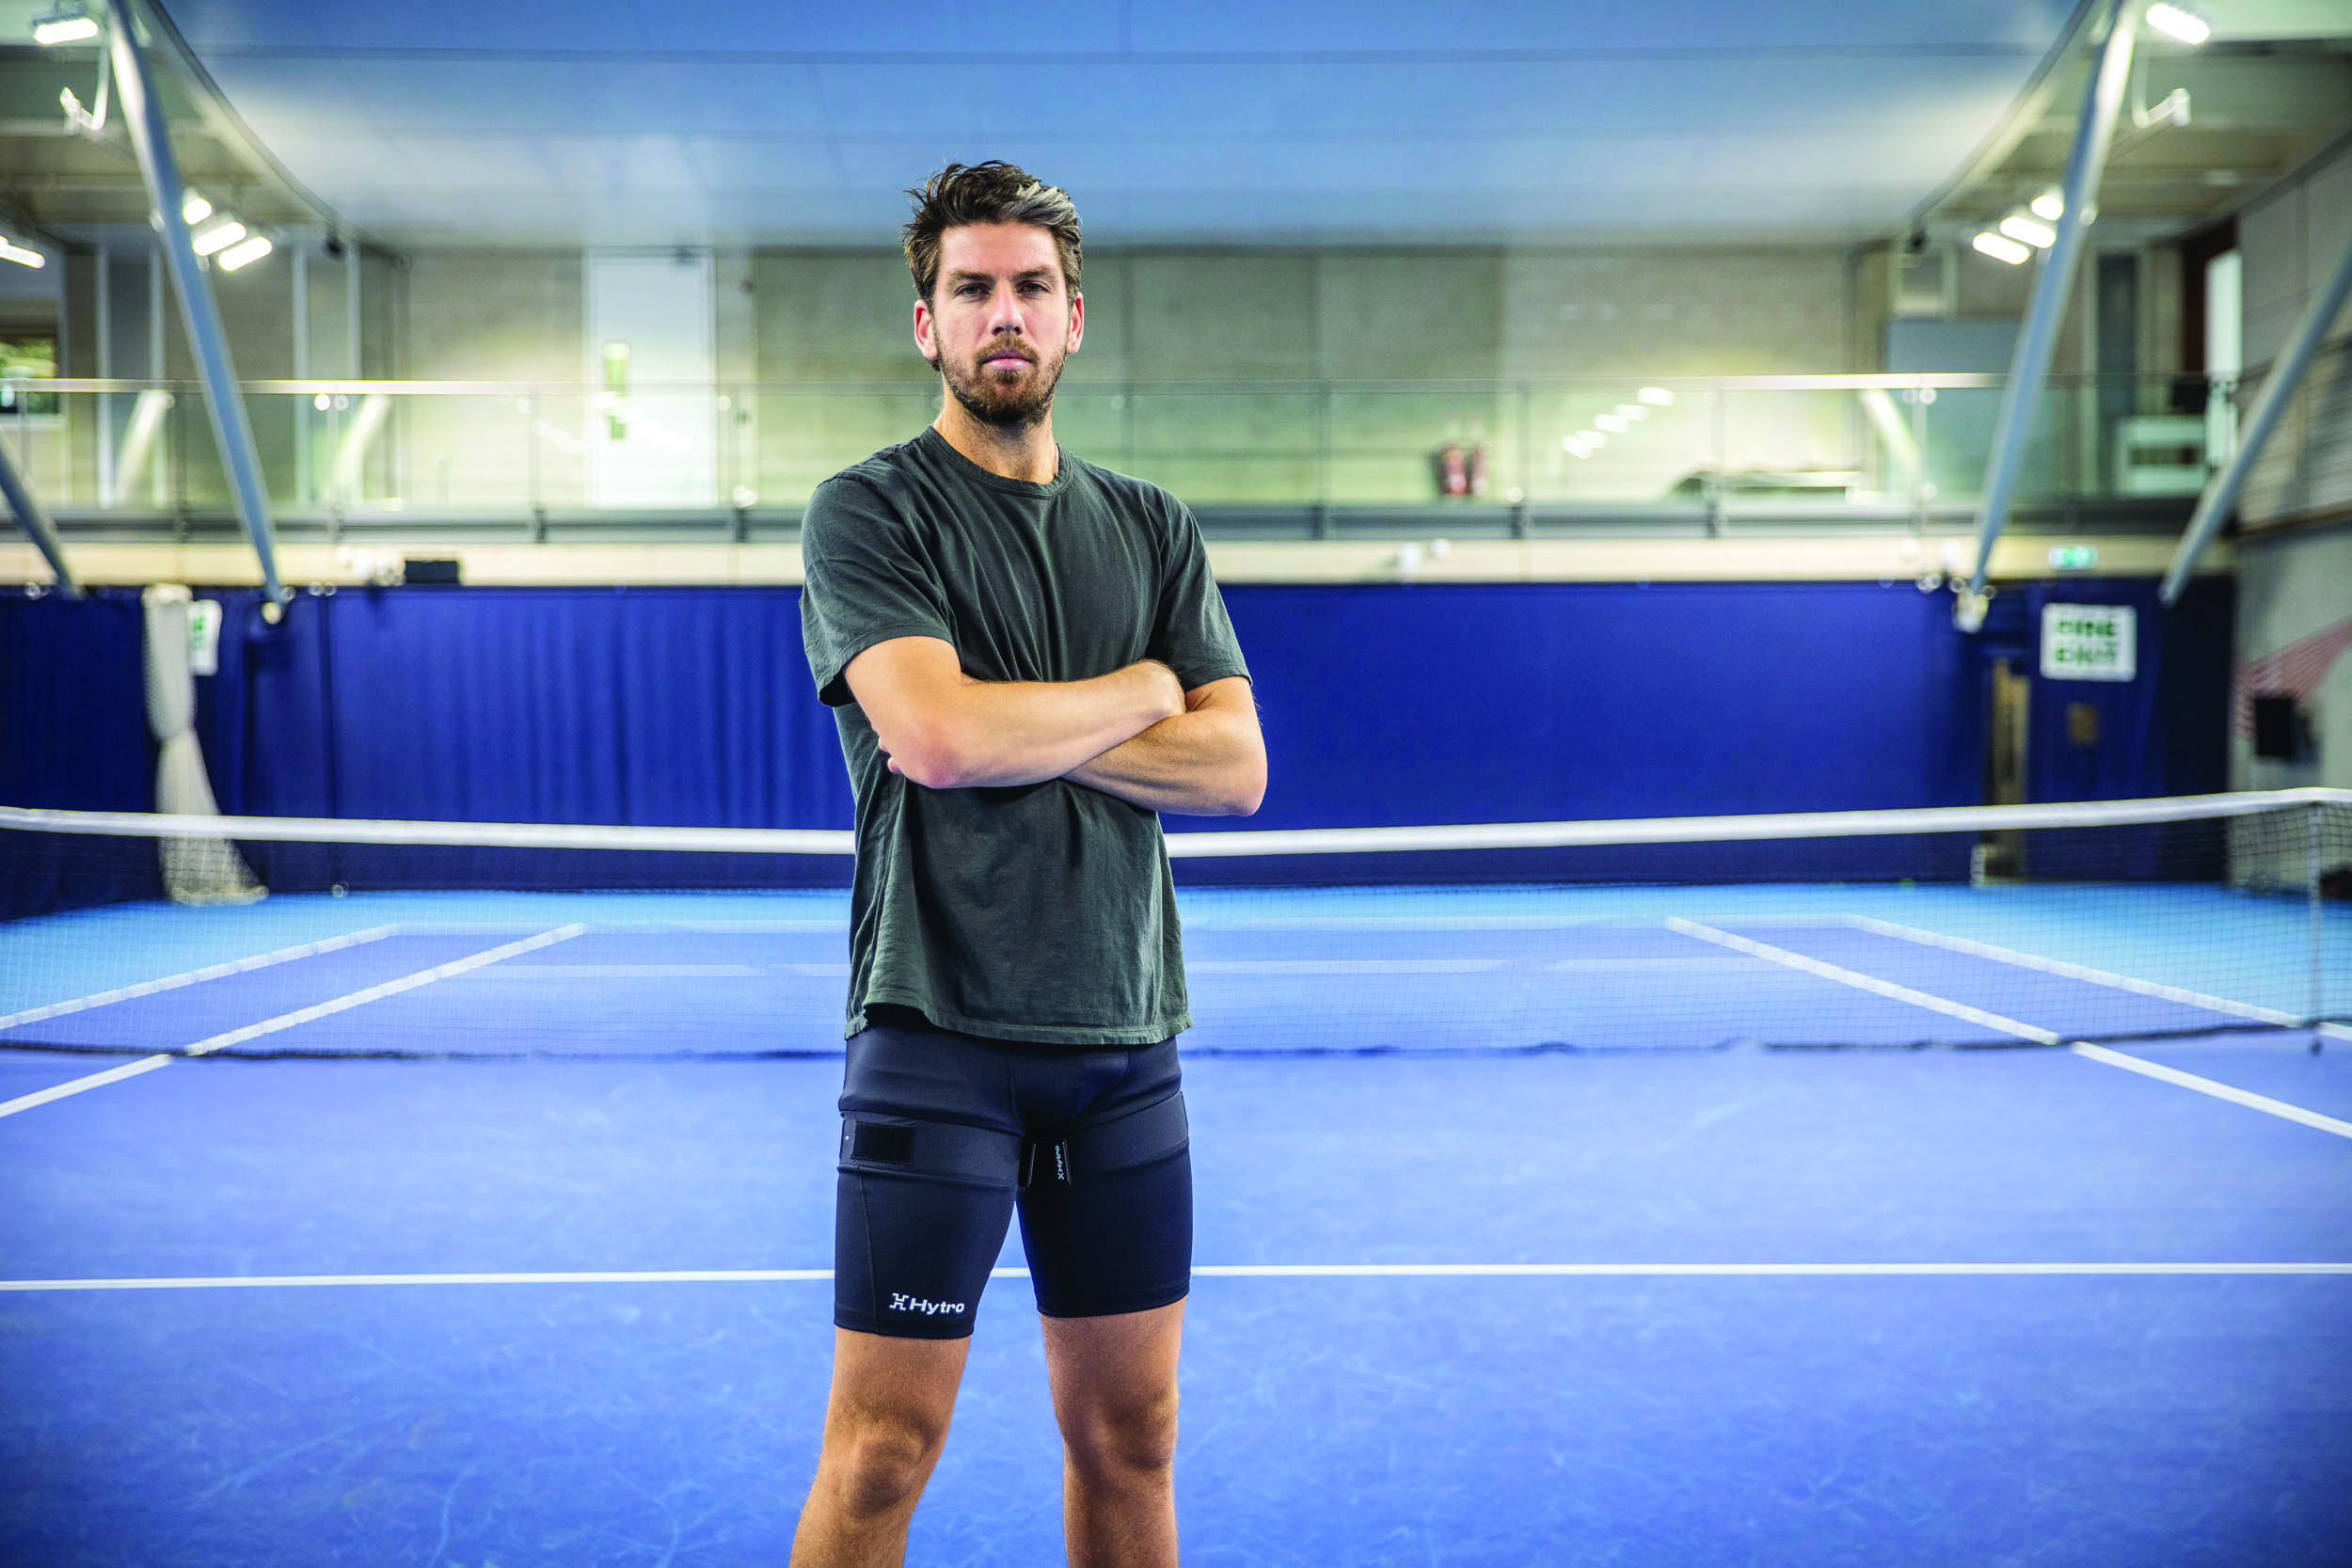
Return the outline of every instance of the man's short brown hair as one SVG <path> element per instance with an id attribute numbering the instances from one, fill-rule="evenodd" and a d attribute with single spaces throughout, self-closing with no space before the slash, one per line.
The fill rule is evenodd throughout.
<path id="1" fill-rule="evenodd" d="M 1074 295 L 1079 290 L 1082 261 L 1081 228 L 1074 206 L 1065 190 L 1043 183 L 1014 165 L 997 159 L 968 166 L 950 162 L 918 188 L 906 192 L 916 203 L 914 214 L 902 230 L 904 251 L 919 298 L 931 300 L 938 277 L 942 232 L 951 227 L 1012 222 L 1047 230 L 1054 241 L 1068 290 Z"/>

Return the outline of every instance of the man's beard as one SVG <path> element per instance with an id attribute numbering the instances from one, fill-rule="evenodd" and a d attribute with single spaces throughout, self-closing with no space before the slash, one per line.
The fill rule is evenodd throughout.
<path id="1" fill-rule="evenodd" d="M 998 372 L 988 370 L 983 363 L 961 370 L 945 354 L 930 361 L 941 373 L 950 394 L 977 421 L 1001 429 L 1015 430 L 1033 428 L 1046 420 L 1066 356 L 1046 363 L 1041 356 L 1033 359 L 1030 372 L 1009 388 L 998 380 Z M 978 359 L 1009 351 L 1001 341 L 980 350 Z"/>

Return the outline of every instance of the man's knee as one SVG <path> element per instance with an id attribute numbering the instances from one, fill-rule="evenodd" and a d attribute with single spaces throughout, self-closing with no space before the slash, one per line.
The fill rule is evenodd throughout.
<path id="1" fill-rule="evenodd" d="M 920 1491 L 944 1445 L 947 1423 L 910 1412 L 867 1412 L 843 1419 L 830 1438 L 828 1456 L 844 1506 L 854 1514 L 867 1516 L 886 1513 L 908 1503 Z"/>
<path id="2" fill-rule="evenodd" d="M 1134 1479 L 1163 1475 L 1172 1470 L 1177 1438 L 1178 1393 L 1172 1383 L 1163 1388 L 1107 1402 L 1090 1402 L 1087 1409 L 1071 1413 L 1062 1423 L 1064 1439 L 1073 1462 L 1084 1472 L 1108 1479 Z"/>

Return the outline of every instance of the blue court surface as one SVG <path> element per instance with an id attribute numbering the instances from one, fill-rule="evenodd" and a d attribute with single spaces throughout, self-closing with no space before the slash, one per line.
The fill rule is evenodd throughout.
<path id="1" fill-rule="evenodd" d="M 2338 1564 L 2352 1560 L 2352 1039 L 2255 1027 L 2304 1009 L 2303 906 L 2238 903 L 2218 943 L 2216 890 L 1776 889 L 1186 893 L 1199 1269 L 1187 1320 L 1178 1490 L 1187 1561 L 1200 1564 Z M 843 896 L 806 894 L 279 896 L 234 911 L 117 908 L 14 923 L 0 1008 L 0 1562 L 34 1564 L 771 1564 L 782 1561 L 815 1460 L 827 1376 Z M 954 1432 L 914 1528 L 911 1563 L 1057 1562 L 1059 1456 L 1016 1235 L 985 1301 Z M 606 1061 L 183 1060 L 6 1052 L 8 1039 L 124 1049 L 605 1053 Z M 2352 965 L 2352 923 L 2330 909 L 2316 955 L 2337 994 Z M 648 1060 L 660 1053 L 764 1051 L 803 1059 Z M 2292 961 L 2249 963 L 2271 926 Z M 1898 1050 L 1923 1040 L 2049 1049 Z"/>

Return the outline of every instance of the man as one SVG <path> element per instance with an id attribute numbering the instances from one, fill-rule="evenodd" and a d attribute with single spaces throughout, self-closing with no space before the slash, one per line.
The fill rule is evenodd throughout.
<path id="1" fill-rule="evenodd" d="M 1177 1561 L 1172 1483 L 1177 1359 L 1191 1247 L 1190 1164 L 1174 1037 L 1189 1024 L 1173 888 L 1156 814 L 1250 815 L 1263 798 L 1265 762 L 1247 671 L 1189 511 L 1161 489 L 1089 465 L 1055 444 L 1052 394 L 1084 330 L 1079 220 L 1066 194 L 1006 164 L 948 165 L 918 190 L 904 245 L 915 287 L 914 339 L 946 389 L 935 423 L 820 485 L 803 523 L 803 643 L 823 700 L 834 706 L 856 799 L 857 840 L 836 1237 L 835 1361 L 822 1453 L 793 1546 L 795 1568 L 900 1563 L 912 1512 L 943 1446 L 980 1295 L 1016 1203 L 1042 1325 L 1051 1392 L 1065 1448 L 1064 1524 L 1072 1564 L 1150 1568 Z"/>

